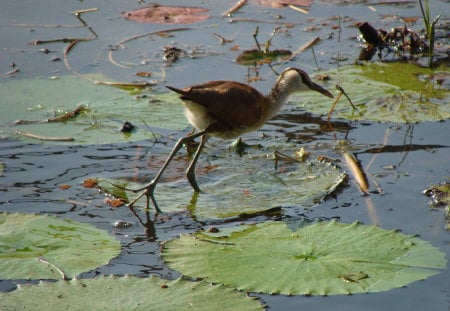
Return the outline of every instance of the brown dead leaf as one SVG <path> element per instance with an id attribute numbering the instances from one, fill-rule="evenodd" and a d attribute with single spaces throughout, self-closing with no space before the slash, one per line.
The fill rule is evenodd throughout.
<path id="1" fill-rule="evenodd" d="M 169 6 L 154 5 L 153 6 L 136 10 L 123 13 L 122 15 L 125 19 L 137 22 L 143 23 L 166 24 L 189 24 L 199 22 L 209 18 L 209 10 L 205 8 L 197 7 Z"/>
<path id="2" fill-rule="evenodd" d="M 150 72 L 145 71 L 143 72 L 138 72 L 137 71 L 136 76 L 143 77 L 149 77 L 153 74 Z"/>
<path id="3" fill-rule="evenodd" d="M 124 205 L 125 203 L 126 205 L 126 200 L 122 198 L 106 198 L 104 199 L 104 203 L 105 203 L 112 207 L 119 207 Z"/>
<path id="4" fill-rule="evenodd" d="M 62 190 L 67 190 L 71 188 L 72 187 L 68 184 L 62 184 L 57 187 Z"/>
<path id="5" fill-rule="evenodd" d="M 88 188 L 93 188 L 97 186 L 97 180 L 93 178 L 90 178 L 83 181 L 83 187 Z"/>

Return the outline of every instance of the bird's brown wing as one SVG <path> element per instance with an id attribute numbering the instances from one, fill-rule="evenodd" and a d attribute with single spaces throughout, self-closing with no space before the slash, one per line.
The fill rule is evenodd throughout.
<path id="1" fill-rule="evenodd" d="M 231 129 L 244 128 L 251 128 L 260 123 L 262 115 L 262 107 L 266 99 L 262 94 L 252 87 L 241 83 L 230 81 L 211 81 L 206 83 L 194 86 L 181 90 L 173 90 L 181 94 L 181 99 L 194 102 L 205 107 L 209 113 L 221 122 L 227 125 Z"/>

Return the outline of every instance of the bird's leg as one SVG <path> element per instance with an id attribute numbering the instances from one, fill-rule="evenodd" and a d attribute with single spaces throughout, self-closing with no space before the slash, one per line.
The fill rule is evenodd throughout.
<path id="1" fill-rule="evenodd" d="M 204 135 L 202 137 L 201 135 L 201 140 L 199 145 L 195 153 L 193 158 L 186 171 L 186 176 L 193 189 L 197 192 L 200 192 L 200 189 L 196 181 L 195 173 L 195 169 L 196 163 L 201 153 L 205 143 L 206 143 L 207 137 L 208 136 Z"/>
<path id="2" fill-rule="evenodd" d="M 144 191 L 139 195 L 127 205 L 131 208 L 144 194 L 147 198 L 147 208 L 149 208 L 149 200 L 151 200 L 155 208 L 156 212 L 161 213 L 162 211 L 160 210 L 154 197 L 154 191 L 157 183 L 165 170 L 173 158 L 182 146 L 186 143 L 195 139 L 196 138 L 205 134 L 203 131 L 196 133 L 180 138 L 175 145 L 172 150 L 168 157 L 159 171 L 156 176 L 152 179 L 150 183 L 141 188 L 133 191 L 135 192 Z"/>

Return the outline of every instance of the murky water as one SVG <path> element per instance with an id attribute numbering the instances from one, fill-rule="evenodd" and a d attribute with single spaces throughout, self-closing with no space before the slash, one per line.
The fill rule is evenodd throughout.
<path id="1" fill-rule="evenodd" d="M 220 45 L 213 32 L 234 39 L 236 43 L 245 48 L 253 46 L 252 30 L 259 24 L 261 36 L 269 36 L 274 27 L 272 23 L 241 22 L 227 23 L 219 16 L 235 1 L 220 1 L 211 7 L 213 17 L 206 22 L 187 26 L 196 30 L 176 37 L 134 42 L 127 50 L 117 52 L 114 57 L 122 62 L 147 63 L 128 70 L 114 66 L 108 60 L 107 53 L 112 46 L 128 37 L 167 28 L 160 25 L 136 24 L 124 21 L 119 13 L 139 6 L 128 1 L 88 1 L 63 3 L 52 0 L 41 1 L 39 6 L 32 0 L 3 3 L 0 14 L 1 32 L 0 68 L 2 73 L 8 72 L 13 61 L 21 70 L 13 77 L 1 76 L 0 80 L 68 74 L 64 63 L 54 59 L 63 55 L 64 44 L 58 43 L 44 45 L 53 52 L 46 54 L 39 50 L 44 46 L 32 47 L 25 43 L 33 40 L 90 35 L 83 28 L 45 28 L 32 25 L 78 24 L 69 12 L 98 6 L 99 12 L 84 15 L 86 22 L 100 35 L 98 39 L 78 46 L 69 56 L 74 70 L 80 73 L 102 73 L 117 81 L 133 81 L 135 70 L 164 71 L 166 81 L 172 85 L 182 86 L 213 79 L 245 80 L 248 69 L 234 63 L 235 53 Z M 179 274 L 167 268 L 160 257 L 159 242 L 174 238 L 181 233 L 192 232 L 211 224 L 193 220 L 187 211 L 166 215 L 153 221 L 142 211 L 131 211 L 125 207 L 111 208 L 103 203 L 104 196 L 95 190 L 81 187 L 82 180 L 91 177 L 139 176 L 146 180 L 153 176 L 147 165 L 148 150 L 165 155 L 173 144 L 173 139 L 165 139 L 155 146 L 151 140 L 107 145 L 56 145 L 24 142 L 8 138 L 0 140 L 0 162 L 6 166 L 0 178 L 0 211 L 36 213 L 47 213 L 88 223 L 109 231 L 122 241 L 123 253 L 107 265 L 87 273 L 82 277 L 92 277 L 98 274 L 130 274 L 144 276 L 156 274 L 166 278 L 175 277 Z M 430 210 L 421 191 L 430 185 L 448 180 L 450 173 L 450 121 L 403 125 L 360 122 L 335 121 L 333 130 L 319 117 L 310 117 L 289 104 L 284 111 L 259 132 L 245 135 L 247 143 L 261 143 L 261 132 L 270 136 L 285 137 L 287 141 L 306 147 L 318 154 L 337 158 L 336 141 L 346 138 L 357 148 L 357 156 L 384 192 L 363 197 L 353 182 L 335 197 L 307 211 L 300 206 L 284 209 L 282 218 L 286 220 L 302 218 L 338 218 L 344 222 L 362 221 L 367 224 L 375 223 L 386 229 L 396 228 L 407 234 L 417 234 L 450 255 L 450 237 L 443 227 L 444 218 L 442 210 Z M 295 49 L 316 36 L 335 38 L 326 40 L 315 49 L 319 64 L 324 69 L 338 66 L 333 58 L 338 53 L 354 60 L 358 54 L 358 43 L 351 38 L 357 34 L 355 28 L 345 27 L 338 42 L 329 17 L 338 15 L 351 17 L 352 22 L 367 20 L 381 27 L 395 25 L 397 21 L 386 18 L 379 22 L 380 15 L 416 16 L 420 14 L 415 5 L 383 6 L 337 5 L 317 0 L 308 16 L 286 9 L 273 10 L 252 6 L 235 16 L 275 22 L 280 17 L 297 24 L 287 35 L 276 36 L 273 42 L 275 47 Z M 273 310 L 412 310 L 447 310 L 450 306 L 450 269 L 422 282 L 416 282 L 406 287 L 375 294 L 325 297 L 296 297 L 257 295 Z M 204 53 L 195 58 L 184 59 L 172 67 L 165 67 L 161 57 L 161 46 L 175 41 L 186 50 Z M 301 67 L 311 72 L 316 68 L 311 53 L 305 53 L 288 65 Z M 227 142 L 212 139 L 207 155 L 229 152 Z M 262 68 L 259 74 L 266 79 L 254 85 L 264 91 L 272 84 L 273 78 L 268 68 Z M 433 14 L 450 11 L 448 2 L 432 1 Z M 112 224 L 119 219 L 134 223 L 130 229 L 115 229 Z M 14 284 L 9 281 L 0 281 L 0 289 L 9 290 Z M 311 32 L 303 31 L 313 23 L 321 29 Z M 70 184 L 70 190 L 59 189 L 60 184 Z M 202 2 L 193 1 L 191 5 L 210 6 Z M 3 114 L 9 110 L 0 102 Z M 376 149 L 384 145 L 389 146 L 381 152 Z M 12 24 L 29 24 L 23 28 Z M 255 220 L 266 220 L 263 215 Z M 251 152 L 264 153 L 264 149 Z M 180 1 L 166 1 L 176 4 Z"/>

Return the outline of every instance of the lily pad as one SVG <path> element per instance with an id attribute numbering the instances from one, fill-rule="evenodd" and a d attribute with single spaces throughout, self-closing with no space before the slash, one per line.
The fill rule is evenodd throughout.
<path id="1" fill-rule="evenodd" d="M 0 84 L 0 95 L 3 105 L 8 108 L 7 113 L 0 114 L 0 130 L 3 134 L 12 135 L 18 130 L 45 138 L 55 136 L 73 138 L 72 144 L 101 144 L 149 139 L 153 139 L 163 129 L 184 129 L 188 124 L 184 117 L 182 105 L 173 92 L 162 93 L 157 95 L 152 93 L 145 96 L 136 97 L 123 90 L 108 86 L 98 85 L 86 80 L 72 76 L 64 76 L 58 79 L 29 79 L 8 81 Z M 60 122 L 48 122 L 34 123 L 24 122 L 14 125 L 15 120 L 30 121 L 43 121 L 72 110 L 83 105 L 86 109 L 73 118 Z M 120 131 L 125 120 L 137 127 L 136 131 L 125 133 Z M 35 141 L 37 139 L 16 135 L 20 138 Z M 97 80 L 95 76 L 89 76 L 93 80 Z M 68 143 L 51 141 L 54 143 Z M 146 124 L 151 125 L 149 129 Z"/>
<path id="2" fill-rule="evenodd" d="M 243 293 L 239 293 L 220 285 L 210 285 L 204 282 L 190 282 L 180 279 L 171 281 L 160 279 L 156 277 L 142 278 L 128 276 L 122 277 L 108 276 L 91 279 L 74 279 L 69 281 L 47 282 L 42 282 L 38 285 L 21 285 L 18 289 L 8 293 L 0 293 L 0 309 L 15 310 L 35 309 L 44 310 L 92 310 L 94 305 L 96 310 L 232 310 L 260 310 L 264 309 L 256 298 L 248 297 Z"/>
<path id="3" fill-rule="evenodd" d="M 0 278 L 7 279 L 59 279 L 62 275 L 56 270 L 61 269 L 69 277 L 77 275 L 82 272 L 89 271 L 107 263 L 112 258 L 120 254 L 120 242 L 110 235 L 107 231 L 98 229 L 91 225 L 79 223 L 69 220 L 60 219 L 52 216 L 15 213 L 0 213 Z"/>
<path id="4" fill-rule="evenodd" d="M 161 182 L 156 186 L 155 196 L 160 208 L 165 212 L 172 212 L 180 209 L 189 209 L 197 219 L 221 219 L 235 217 L 244 213 L 249 214 L 261 212 L 277 207 L 293 206 L 299 204 L 306 208 L 314 206 L 332 192 L 345 181 L 346 175 L 333 165 L 316 161 L 296 163 L 287 165 L 277 172 L 274 168 L 274 160 L 264 156 L 251 156 L 239 157 L 235 155 L 223 158 L 217 158 L 209 160 L 207 171 L 199 171 L 196 177 L 203 192 L 195 194 L 184 176 L 184 170 L 180 169 L 177 178 L 169 182 Z M 100 180 L 98 184 L 106 190 L 129 201 L 136 195 L 127 191 L 111 189 L 111 184 L 119 184 L 123 187 L 138 189 L 143 186 L 120 181 L 114 181 Z M 145 206 L 145 197 L 138 202 L 138 206 Z"/>
<path id="5" fill-rule="evenodd" d="M 139 9 L 132 11 L 123 13 L 124 18 L 128 20 L 144 23 L 165 24 L 189 24 L 199 22 L 209 18 L 209 10 L 205 8 L 197 7 L 169 6 L 165 6 L 156 4 L 150 7 Z"/>
<path id="6" fill-rule="evenodd" d="M 230 229 L 223 233 L 198 232 L 194 235 L 184 235 L 165 244 L 162 255 L 169 267 L 187 276 L 202 278 L 215 283 L 220 283 L 245 291 L 294 295 L 324 295 L 378 292 L 404 286 L 412 282 L 430 277 L 446 267 L 445 254 L 425 241 L 413 236 L 404 235 L 394 230 L 385 230 L 375 226 L 366 226 L 358 223 L 348 224 L 332 221 L 312 224 L 293 231 L 283 222 L 267 222 L 262 224 L 242 226 Z"/>
<path id="7" fill-rule="evenodd" d="M 368 63 L 361 66 L 346 66 L 335 70 L 325 71 L 320 74 L 331 77 L 331 83 L 340 85 L 346 92 L 352 101 L 358 107 L 359 112 L 353 110 L 343 96 L 333 113 L 333 118 L 343 118 L 353 120 L 367 120 L 383 122 L 410 123 L 445 120 L 450 118 L 450 90 L 433 77 L 448 74 L 447 69 L 433 70 L 419 67 L 409 63 Z M 294 95 L 291 99 L 292 103 L 297 101 L 306 109 L 314 113 L 323 115 L 327 114 L 330 108 L 329 100 L 324 99 L 322 95 L 311 92 L 311 94 L 302 94 L 301 102 L 299 96 Z"/>

